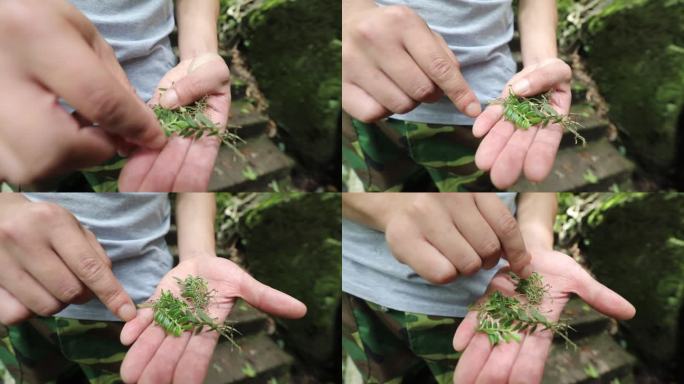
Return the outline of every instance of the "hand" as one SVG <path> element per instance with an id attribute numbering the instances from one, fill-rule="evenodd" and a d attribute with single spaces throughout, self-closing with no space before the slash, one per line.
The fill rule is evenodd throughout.
<path id="1" fill-rule="evenodd" d="M 30 201 L 18 194 L 1 194 L 0 199 L 0 323 L 10 325 L 19 323 L 35 315 L 48 316 L 55 314 L 68 304 L 87 302 L 94 293 L 116 316 L 128 321 L 135 316 L 135 305 L 111 271 L 111 262 L 93 233 L 83 227 L 69 211 L 55 204 Z"/>
<path id="2" fill-rule="evenodd" d="M 137 97 L 130 85 L 112 50 L 89 21 L 74 7 L 64 0 L 43 1 L 39 0 L 12 0 L 0 2 L 0 83 L 4 86 L 0 97 L 0 181 L 22 184 L 60 172 L 96 164 L 113 157 L 120 141 L 125 140 L 150 148 L 160 148 L 166 140 L 152 112 Z M 69 114 L 58 104 L 61 97 L 79 112 L 76 117 Z"/>
<path id="3" fill-rule="evenodd" d="M 405 113 L 411 111 L 421 102 L 435 102 L 445 93 L 459 110 L 471 117 L 477 116 L 481 110 L 480 104 L 460 72 L 459 62 L 442 37 L 430 30 L 426 23 L 412 10 L 405 6 L 393 6 L 379 7 L 371 2 L 364 7 L 354 8 L 350 5 L 343 9 L 342 84 L 343 109 L 353 117 L 365 122 L 372 122 L 396 113 Z"/>
<path id="4" fill-rule="evenodd" d="M 463 351 L 454 374 L 454 383 L 464 384 L 473 383 L 541 383 L 546 358 L 549 352 L 553 336 L 549 330 L 522 335 L 522 341 L 505 343 L 492 347 L 486 335 L 474 332 L 477 325 L 476 312 L 471 311 L 459 326 L 454 337 L 454 348 L 458 351 Z M 552 251 L 531 251 L 533 269 L 543 276 L 545 283 L 549 285 L 549 292 L 542 303 L 540 312 L 551 321 L 557 321 L 569 298 L 569 293 L 575 293 L 596 310 L 609 316 L 622 320 L 631 319 L 635 314 L 635 309 L 629 302 L 613 291 L 596 281 L 578 264 L 571 258 L 561 253 Z M 498 290 L 511 297 L 514 293 L 514 285 L 505 271 L 501 270 L 491 282 L 486 295 L 493 291 Z"/>
<path id="5" fill-rule="evenodd" d="M 121 342 L 125 345 L 132 345 L 121 366 L 121 376 L 125 383 L 153 383 L 157 384 L 172 383 L 190 384 L 203 382 L 215 347 L 219 336 L 216 331 L 206 331 L 196 334 L 186 331 L 179 337 L 167 336 L 163 330 L 152 322 L 153 311 L 150 307 L 139 310 L 137 317 L 125 325 L 121 333 Z M 158 298 L 162 289 L 171 291 L 176 295 L 180 295 L 175 277 L 183 279 L 190 275 L 206 278 L 210 290 L 215 290 L 214 297 L 216 304 L 208 306 L 208 314 L 220 323 L 224 321 L 231 311 L 236 299 L 240 297 L 260 310 L 282 317 L 299 318 L 305 316 L 306 308 L 303 303 L 281 292 L 260 283 L 243 270 L 228 260 L 216 257 L 204 257 L 200 256 L 182 262 L 165 276 L 159 284 L 152 299 Z"/>
<path id="6" fill-rule="evenodd" d="M 141 149 L 133 153 L 123 169 L 119 179 L 119 187 L 121 191 L 170 191 L 179 192 L 206 191 L 221 142 L 215 137 L 204 136 L 198 140 L 173 136 L 162 150 Z M 226 127 L 230 108 L 230 72 L 224 60 L 217 54 L 207 54 L 182 61 L 162 78 L 151 104 L 158 104 L 171 109 L 190 104 L 206 96 L 208 105 L 207 117 L 222 129 Z M 161 88 L 167 89 L 161 97 Z"/>
<path id="7" fill-rule="evenodd" d="M 496 266 L 503 253 L 515 271 L 526 277 L 531 273 L 528 266 L 530 257 L 526 249 L 516 220 L 508 209 L 495 194 L 444 193 L 426 194 L 401 193 L 392 195 L 385 216 L 380 218 L 381 226 L 385 232 L 388 245 L 397 260 L 408 265 L 422 277 L 435 284 L 443 284 L 454 280 L 459 274 L 472 275 L 482 268 L 490 269 Z"/>
<path id="8" fill-rule="evenodd" d="M 529 181 L 542 182 L 551 171 L 563 134 L 563 128 L 558 124 L 550 124 L 543 128 L 537 126 L 524 130 L 518 129 L 510 122 L 503 120 L 503 107 L 497 104 L 488 106 L 476 120 L 473 126 L 473 134 L 477 137 L 484 137 L 476 153 L 475 162 L 479 169 L 490 172 L 492 183 L 499 189 L 508 188 L 516 182 L 522 171 Z M 502 92 L 501 97 L 508 97 L 509 85 L 517 95 L 528 97 L 551 91 L 550 104 L 560 114 L 568 114 L 571 103 L 570 79 L 572 75 L 570 67 L 560 59 L 550 59 L 526 68 L 514 76 Z"/>

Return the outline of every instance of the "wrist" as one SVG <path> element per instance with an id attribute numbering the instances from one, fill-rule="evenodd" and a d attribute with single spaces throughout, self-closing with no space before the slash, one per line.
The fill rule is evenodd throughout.
<path id="1" fill-rule="evenodd" d="M 536 251 L 549 251 L 553 250 L 554 239 L 552 230 L 546 226 L 540 223 L 528 223 L 521 226 L 521 232 L 526 247 L 530 253 L 534 253 Z"/>

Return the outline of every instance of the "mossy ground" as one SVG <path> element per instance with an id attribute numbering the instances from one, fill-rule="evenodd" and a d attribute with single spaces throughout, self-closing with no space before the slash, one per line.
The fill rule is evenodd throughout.
<path id="1" fill-rule="evenodd" d="M 585 27 L 582 44 L 588 68 L 610 106 L 610 117 L 625 133 L 623 137 L 632 153 L 646 166 L 655 169 L 664 169 L 671 166 L 676 157 L 677 120 L 684 107 L 684 0 L 614 0 L 598 14 L 592 17 Z"/>
<path id="2" fill-rule="evenodd" d="M 307 317 L 292 321 L 283 320 L 282 324 L 287 328 L 286 341 L 298 351 L 308 361 L 326 364 L 333 360 L 331 354 L 334 348 L 335 322 L 341 289 L 341 235 L 340 231 L 341 199 L 338 194 L 274 194 L 261 205 L 249 211 L 241 221 L 241 232 L 245 253 L 245 260 L 248 270 L 258 279 L 266 284 L 276 286 L 305 303 L 308 308 Z"/>
<path id="3" fill-rule="evenodd" d="M 604 210 L 600 222 L 587 228 L 585 253 L 592 270 L 600 281 L 625 297 L 637 308 L 636 318 L 625 322 L 629 344 L 649 360 L 663 364 L 671 363 L 676 358 L 679 327 L 679 317 L 684 307 L 684 196 L 672 193 L 653 193 L 636 195 Z"/>

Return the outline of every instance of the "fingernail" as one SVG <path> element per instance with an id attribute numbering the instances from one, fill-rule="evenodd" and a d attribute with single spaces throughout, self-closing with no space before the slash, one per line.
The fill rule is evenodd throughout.
<path id="1" fill-rule="evenodd" d="M 530 84 L 529 82 L 526 78 L 515 83 L 512 87 L 513 92 L 517 94 L 525 93 L 529 88 Z"/>
<path id="2" fill-rule="evenodd" d="M 164 108 L 171 108 L 175 107 L 178 103 L 179 102 L 178 95 L 174 89 L 169 89 L 161 96 L 160 103 Z"/>
<path id="3" fill-rule="evenodd" d="M 118 313 L 120 318 L 125 321 L 128 321 L 132 319 L 136 316 L 136 311 L 135 307 L 131 304 L 126 304 L 119 308 L 119 313 Z"/>
<path id="4" fill-rule="evenodd" d="M 472 102 L 466 107 L 465 111 L 466 115 L 473 117 L 475 117 L 480 114 L 481 110 L 481 108 L 480 104 L 476 102 Z"/>

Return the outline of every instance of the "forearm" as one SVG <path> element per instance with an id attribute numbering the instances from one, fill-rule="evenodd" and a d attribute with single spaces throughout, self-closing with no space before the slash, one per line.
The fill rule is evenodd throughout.
<path id="1" fill-rule="evenodd" d="M 215 197 L 213 193 L 179 193 L 177 196 L 176 207 L 176 222 L 178 230 L 178 242 L 180 262 L 190 258 L 199 257 L 215 256 L 215 240 L 214 223 L 216 212 L 216 208 Z"/>
<path id="2" fill-rule="evenodd" d="M 206 53 L 218 53 L 217 21 L 219 12 L 219 0 L 177 0 L 177 19 L 179 35 L 179 40 L 180 60 L 190 59 Z"/>
<path id="3" fill-rule="evenodd" d="M 555 193 L 525 193 L 520 196 L 518 203 L 517 216 L 520 229 L 527 248 L 531 250 L 538 249 L 549 250 L 553 249 L 553 239 L 554 241 L 553 226 L 557 211 L 557 202 Z"/>
<path id="4" fill-rule="evenodd" d="M 556 38 L 557 16 L 556 0 L 521 0 L 519 6 L 518 22 L 521 42 L 521 48 L 524 67 L 532 65 L 549 58 L 556 58 L 558 54 Z"/>
<path id="5" fill-rule="evenodd" d="M 380 231 L 384 231 L 386 218 L 389 208 L 388 201 L 393 201 L 395 193 L 344 193 L 342 196 L 342 214 L 344 218 L 361 224 Z"/>

